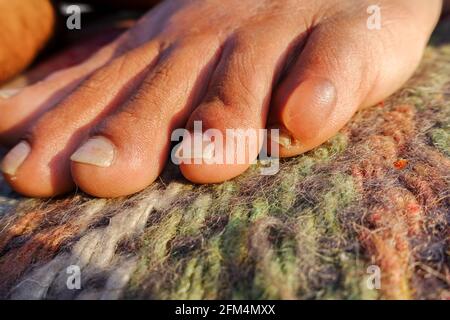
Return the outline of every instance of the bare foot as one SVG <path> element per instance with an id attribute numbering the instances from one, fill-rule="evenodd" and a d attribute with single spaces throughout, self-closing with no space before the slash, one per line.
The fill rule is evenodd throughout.
<path id="1" fill-rule="evenodd" d="M 25 195 L 43 197 L 57 195 L 71 190 L 75 183 L 86 192 L 95 196 L 112 197 L 130 194 L 141 190 L 153 182 L 163 169 L 170 153 L 170 137 L 175 128 L 185 127 L 192 131 L 194 121 L 202 121 L 203 130 L 214 128 L 223 132 L 227 129 L 261 129 L 267 126 L 283 129 L 281 156 L 294 156 L 318 146 L 342 128 L 359 107 L 374 104 L 394 92 L 410 77 L 421 59 L 422 53 L 441 11 L 442 2 L 438 0 L 378 0 L 381 11 L 381 30 L 369 30 L 367 9 L 372 1 L 307 0 L 167 0 L 146 14 L 136 26 L 82 64 L 59 72 L 0 103 L 0 139 L 5 144 L 17 144 L 2 162 L 2 169 L 8 182 L 17 191 Z M 181 169 L 186 178 L 199 183 L 218 182 L 233 178 L 246 170 L 259 151 L 260 144 L 247 150 L 248 164 L 182 164 Z"/>

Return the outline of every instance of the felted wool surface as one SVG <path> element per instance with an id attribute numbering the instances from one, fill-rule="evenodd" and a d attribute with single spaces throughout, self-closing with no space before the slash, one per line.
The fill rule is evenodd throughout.
<path id="1" fill-rule="evenodd" d="M 159 180 L 144 191 L 131 197 L 111 200 L 95 199 L 78 192 L 56 199 L 41 200 L 21 198 L 0 181 L 0 295 L 5 299 L 108 299 L 129 298 L 168 299 L 408 299 L 412 298 L 445 299 L 450 297 L 449 249 L 450 97 L 450 24 L 445 22 L 430 44 L 420 68 L 406 86 L 385 102 L 359 112 L 341 132 L 324 145 L 302 156 L 282 161 L 280 172 L 275 176 L 261 176 L 256 165 L 241 177 L 225 183 L 211 186 L 195 186 L 183 179 L 177 168 L 169 165 Z M 71 264 L 81 269 L 81 290 L 72 290 L 66 286 Z M 381 288 L 372 290 L 373 271 L 378 267 L 381 273 Z"/>

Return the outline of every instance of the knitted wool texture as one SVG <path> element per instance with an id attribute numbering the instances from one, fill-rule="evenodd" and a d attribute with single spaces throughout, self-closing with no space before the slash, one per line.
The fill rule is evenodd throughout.
<path id="1" fill-rule="evenodd" d="M 168 166 L 161 178 L 146 190 L 133 196 L 114 200 L 94 199 L 79 192 L 56 199 L 42 200 L 20 198 L 0 180 L 0 297 L 16 299 L 108 299 L 131 298 L 170 299 L 312 299 L 444 299 L 450 297 L 449 253 L 450 91 L 450 24 L 445 22 L 435 36 L 426 52 L 422 65 L 407 85 L 384 103 L 359 112 L 341 132 L 324 145 L 302 156 L 282 161 L 280 172 L 275 176 L 261 176 L 257 165 L 233 181 L 211 186 L 195 186 L 183 179 L 176 167 Z M 77 265 L 81 271 L 81 290 L 69 290 L 67 267 Z M 381 289 L 370 288 L 373 265 L 381 270 Z"/>

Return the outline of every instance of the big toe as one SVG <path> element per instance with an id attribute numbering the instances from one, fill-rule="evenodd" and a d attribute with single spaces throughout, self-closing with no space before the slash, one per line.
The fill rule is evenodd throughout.
<path id="1" fill-rule="evenodd" d="M 275 91 L 268 125 L 280 129 L 280 155 L 286 157 L 298 155 L 320 145 L 337 133 L 360 107 L 372 105 L 382 100 L 394 92 L 411 76 L 420 60 L 428 35 L 426 30 L 421 33 L 414 33 L 405 25 L 398 21 L 394 22 L 397 26 L 397 41 L 390 32 L 367 29 L 365 20 L 358 18 L 350 19 L 353 23 L 343 19 L 331 22 L 326 21 L 315 28 L 310 36 L 304 49 L 289 70 L 283 81 Z"/>

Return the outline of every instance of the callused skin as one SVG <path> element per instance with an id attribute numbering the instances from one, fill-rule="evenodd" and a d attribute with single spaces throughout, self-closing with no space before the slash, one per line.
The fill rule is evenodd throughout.
<path id="1" fill-rule="evenodd" d="M 420 60 L 425 46 L 441 12 L 442 2 L 438 0 L 383 0 L 378 2 L 381 13 L 380 29 L 372 30 L 367 27 L 369 1 L 315 0 L 167 0 L 148 12 L 131 30 L 80 65 L 60 72 L 0 102 L 0 140 L 11 145 L 17 144 L 5 158 L 1 167 L 9 184 L 17 191 L 28 196 L 48 197 L 70 191 L 76 185 L 89 194 L 101 197 L 116 197 L 138 192 L 153 182 L 164 168 L 170 152 L 170 136 L 174 129 L 182 127 L 192 130 L 196 121 L 202 122 L 203 130 L 216 129 L 224 134 L 227 129 L 262 129 L 266 127 L 281 129 L 281 156 L 295 156 L 316 147 L 338 132 L 360 107 L 374 104 L 391 94 L 411 76 Z M 207 164 L 181 164 L 180 168 L 185 178 L 198 183 L 215 183 L 230 179 L 244 172 L 258 153 L 260 145 L 247 149 L 247 163 Z"/>

